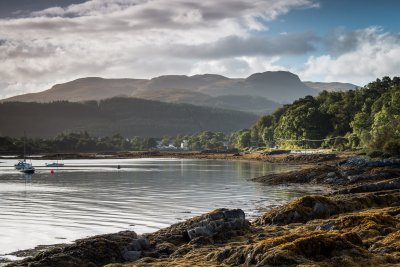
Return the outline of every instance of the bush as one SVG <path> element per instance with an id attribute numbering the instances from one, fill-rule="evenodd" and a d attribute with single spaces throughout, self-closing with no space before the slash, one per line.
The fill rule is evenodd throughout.
<path id="1" fill-rule="evenodd" d="M 386 142 L 383 148 L 384 151 L 392 155 L 392 156 L 396 156 L 400 155 L 400 140 L 391 140 L 387 142 Z"/>
<path id="2" fill-rule="evenodd" d="M 373 151 L 369 151 L 367 154 L 367 156 L 369 156 L 371 158 L 375 158 L 382 157 L 384 153 L 382 152 L 384 151 L 376 150 L 371 150 Z"/>

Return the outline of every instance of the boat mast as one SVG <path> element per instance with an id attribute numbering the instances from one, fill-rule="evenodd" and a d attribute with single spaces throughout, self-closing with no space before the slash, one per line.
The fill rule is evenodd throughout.
<path id="1" fill-rule="evenodd" d="M 24 131 L 24 151 L 23 158 L 25 162 L 26 152 L 26 131 Z"/>

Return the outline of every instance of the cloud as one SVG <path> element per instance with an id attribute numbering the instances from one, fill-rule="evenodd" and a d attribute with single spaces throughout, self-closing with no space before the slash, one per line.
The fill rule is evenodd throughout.
<path id="1" fill-rule="evenodd" d="M 363 85 L 370 81 L 383 76 L 398 76 L 400 67 L 400 37 L 398 33 L 394 33 L 384 32 L 382 28 L 376 27 L 369 27 L 369 28 L 346 32 L 342 32 L 342 34 L 336 35 L 336 41 L 331 45 L 332 54 L 326 54 L 319 56 L 311 56 L 306 63 L 304 68 L 300 73 L 301 79 L 318 79 L 322 81 L 337 81 L 352 82 L 356 84 Z"/>
<path id="2" fill-rule="evenodd" d="M 225 74 L 245 73 L 253 68 L 243 58 L 259 57 L 267 62 L 279 55 L 294 55 L 312 50 L 313 35 L 308 33 L 274 37 L 253 36 L 268 30 L 268 22 L 296 8 L 313 8 L 317 6 L 314 0 L 205 0 L 201 1 L 189 0 L 93 0 L 71 5 L 64 7 L 51 7 L 44 10 L 33 12 L 28 16 L 19 18 L 0 19 L 0 80 L 3 84 L 8 84 L 7 90 L 0 90 L 0 97 L 10 96 L 13 89 L 17 93 L 25 91 L 35 91 L 44 90 L 48 84 L 54 84 L 85 76 L 122 77 L 151 77 L 164 74 L 187 74 L 196 69 L 208 72 L 205 66 L 211 66 L 213 62 L 226 68 Z M 238 63 L 244 71 L 235 71 Z"/>
<path id="3" fill-rule="evenodd" d="M 256 72 L 260 70 L 268 70 L 273 71 L 282 70 L 286 68 L 279 65 L 278 62 L 280 57 L 276 56 L 272 57 L 262 57 L 258 56 L 254 57 L 247 57 L 242 57 L 230 58 L 215 60 L 204 60 L 196 63 L 192 68 L 189 74 L 194 75 L 200 73 L 218 73 L 218 74 L 235 78 L 240 78 L 247 77 Z"/>
<path id="4" fill-rule="evenodd" d="M 168 52 L 174 55 L 192 58 L 209 58 L 213 59 L 230 57 L 245 56 L 253 56 L 257 55 L 266 56 L 289 55 L 301 55 L 315 50 L 313 43 L 317 38 L 311 33 L 302 33 L 298 34 L 292 34 L 280 35 L 276 37 L 257 36 L 253 36 L 246 38 L 235 36 L 229 36 L 218 40 L 212 43 L 206 43 L 198 45 L 179 45 L 169 48 L 168 51 L 163 50 L 164 54 Z"/>
<path id="5" fill-rule="evenodd" d="M 355 51 L 361 46 L 366 43 L 372 45 L 376 45 L 381 41 L 392 43 L 396 43 L 400 44 L 400 33 L 384 33 L 383 29 L 379 27 L 368 27 L 370 28 L 348 31 L 344 28 L 339 28 L 334 30 L 331 35 L 327 36 L 325 43 L 329 49 L 331 55 L 338 56 L 346 53 Z"/>

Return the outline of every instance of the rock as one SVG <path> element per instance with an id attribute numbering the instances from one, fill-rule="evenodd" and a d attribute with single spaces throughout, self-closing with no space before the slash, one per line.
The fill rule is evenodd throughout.
<path id="1" fill-rule="evenodd" d="M 399 159 L 395 159 L 391 160 L 390 159 L 378 160 L 370 160 L 363 158 L 350 158 L 346 160 L 338 163 L 337 165 L 339 166 L 348 167 L 381 167 L 390 166 L 394 167 L 400 165 L 400 161 Z"/>
<path id="2" fill-rule="evenodd" d="M 150 244 L 149 240 L 145 237 L 141 237 L 138 239 L 141 246 L 142 250 L 148 250 L 150 248 Z"/>
<path id="3" fill-rule="evenodd" d="M 310 172 L 307 174 L 306 175 L 307 178 L 312 178 L 318 175 L 318 173 L 316 172 Z"/>
<path id="4" fill-rule="evenodd" d="M 330 216 L 331 204 L 321 202 L 317 201 L 314 205 L 313 208 L 312 213 L 313 211 L 313 216 L 319 218 L 329 217 Z"/>
<path id="5" fill-rule="evenodd" d="M 317 196 L 305 196 L 288 203 L 286 206 L 274 209 L 266 213 L 260 218 L 255 221 L 258 223 L 265 224 L 269 224 L 280 225 L 298 222 L 305 222 L 311 219 L 322 218 L 326 218 L 336 213 L 339 209 L 336 204 L 327 197 Z"/>
<path id="6" fill-rule="evenodd" d="M 327 175 L 327 177 L 333 178 L 331 177 L 336 177 L 336 173 L 334 172 L 329 172 Z"/>
<path id="7" fill-rule="evenodd" d="M 355 233 L 337 234 L 339 233 L 329 233 L 311 232 L 306 234 L 283 237 L 279 246 L 270 245 L 277 242 L 277 239 L 266 240 L 262 242 L 252 250 L 248 252 L 252 255 L 246 260 L 258 262 L 256 266 L 297 266 L 300 262 L 319 261 L 332 258 L 335 255 L 346 255 L 349 253 L 357 253 L 361 254 L 363 251 L 363 243 L 359 236 Z"/>
<path id="8" fill-rule="evenodd" d="M 126 247 L 133 239 L 137 238 L 137 233 L 130 231 L 124 231 L 114 234 L 101 235 L 75 241 L 75 243 L 56 248 L 39 253 L 33 257 L 25 259 L 21 261 L 13 263 L 11 266 L 27 266 L 29 265 L 37 267 L 49 267 L 72 266 L 101 266 L 115 262 L 121 262 L 125 260 Z"/>
<path id="9" fill-rule="evenodd" d="M 191 228 L 187 230 L 187 234 L 190 240 L 199 237 L 213 237 L 224 232 L 232 230 L 240 229 L 247 226 L 247 222 L 245 219 L 245 215 L 243 211 L 239 209 L 233 210 L 224 209 L 220 209 L 208 214 L 205 219 L 193 224 Z"/>
<path id="10" fill-rule="evenodd" d="M 292 201 L 285 205 L 285 206 L 273 209 L 265 213 L 262 217 L 258 218 L 254 221 L 255 225 L 267 225 L 271 224 L 276 225 L 286 225 L 292 223 L 304 223 L 314 219 L 323 219 L 340 213 L 357 211 L 368 208 L 379 207 L 385 207 L 400 204 L 400 190 L 398 189 L 388 191 L 383 191 L 349 194 L 336 194 L 330 197 L 316 196 L 311 195 L 302 197 Z M 394 184 L 397 188 L 397 183 L 393 183 Z"/>
<path id="11" fill-rule="evenodd" d="M 166 242 L 162 242 L 164 243 L 157 244 L 155 250 L 160 254 L 168 254 L 166 255 L 172 254 L 175 250 L 176 252 L 177 247 L 173 244 Z"/>
<path id="12" fill-rule="evenodd" d="M 123 259 L 127 261 L 133 261 L 139 259 L 142 254 L 142 252 L 140 251 L 127 251 L 123 253 Z"/>
<path id="13" fill-rule="evenodd" d="M 325 230 L 325 231 L 334 229 L 334 228 L 336 224 L 336 223 L 332 221 L 333 222 L 329 222 L 324 224 L 317 227 L 316 230 Z"/>
<path id="14" fill-rule="evenodd" d="M 228 248 L 225 249 L 219 252 L 215 255 L 215 260 L 219 262 L 220 262 L 226 259 L 230 256 L 231 252 L 232 251 Z"/>
<path id="15" fill-rule="evenodd" d="M 393 177 L 391 173 L 387 173 L 381 172 L 379 173 L 372 174 L 370 173 L 366 173 L 355 175 L 348 176 L 347 179 L 351 182 L 356 182 L 364 180 L 375 180 L 387 178 Z"/>
<path id="16" fill-rule="evenodd" d="M 133 251 L 140 251 L 149 249 L 150 245 L 150 244 L 147 238 L 143 237 L 139 237 L 141 238 L 134 239 L 126 246 L 126 250 Z"/>
<path id="17" fill-rule="evenodd" d="M 374 192 L 387 190 L 391 190 L 400 189 L 400 178 L 396 178 L 396 179 L 389 180 L 373 183 L 364 184 L 359 186 L 355 186 L 348 188 L 340 190 L 333 192 L 336 194 L 344 194 L 355 193 L 370 192 Z"/>
<path id="18" fill-rule="evenodd" d="M 191 245 L 207 245 L 214 244 L 214 240 L 212 238 L 203 236 L 198 236 L 200 237 L 197 237 L 193 239 L 188 243 Z"/>

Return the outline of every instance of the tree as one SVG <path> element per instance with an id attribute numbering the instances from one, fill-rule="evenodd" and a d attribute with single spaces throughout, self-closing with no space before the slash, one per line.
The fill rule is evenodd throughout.
<path id="1" fill-rule="evenodd" d="M 301 146 L 302 144 L 298 142 L 293 142 L 289 140 L 317 139 L 321 139 L 325 138 L 332 128 L 329 115 L 322 113 L 319 109 L 319 103 L 312 97 L 310 96 L 296 101 L 285 113 L 280 119 L 274 132 L 274 139 L 280 141 L 281 146 Z M 313 142 L 312 146 L 317 147 L 321 144 Z"/>

